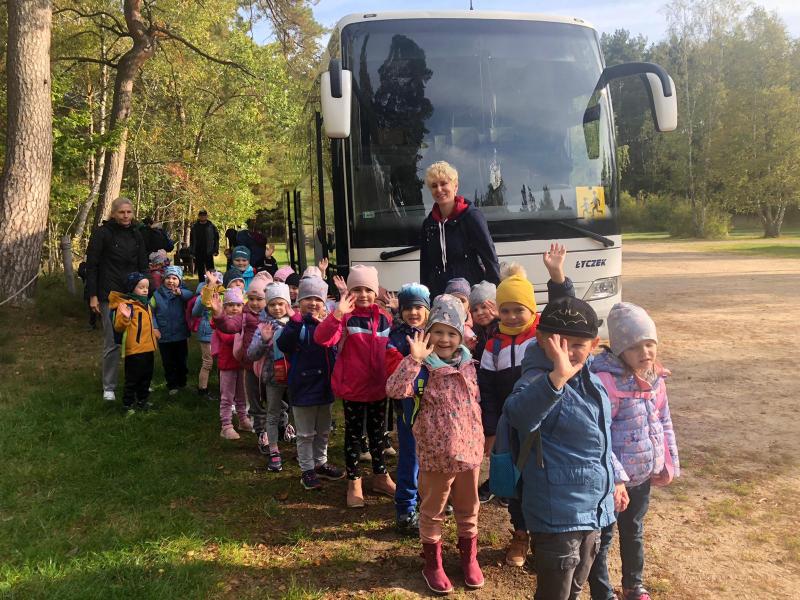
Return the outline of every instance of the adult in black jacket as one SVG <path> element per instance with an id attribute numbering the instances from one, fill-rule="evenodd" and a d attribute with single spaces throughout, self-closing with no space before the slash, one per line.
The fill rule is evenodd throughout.
<path id="1" fill-rule="evenodd" d="M 111 217 L 92 233 L 87 249 L 86 268 L 86 282 L 90 308 L 95 312 L 102 315 L 102 323 L 104 335 L 103 350 L 103 398 L 111 401 L 115 400 L 115 391 L 117 383 L 120 354 L 120 345 L 115 342 L 113 328 L 109 314 L 109 295 L 111 291 L 124 292 L 127 275 L 133 272 L 146 272 L 148 265 L 147 253 L 144 241 L 133 221 L 133 207 L 130 199 L 119 197 L 111 203 Z"/>
<path id="2" fill-rule="evenodd" d="M 174 243 L 167 233 L 163 229 L 160 223 L 154 223 L 152 217 L 147 217 L 142 220 L 139 230 L 143 238 L 148 255 L 159 250 L 163 250 L 168 253 L 174 249 Z"/>
<path id="3" fill-rule="evenodd" d="M 203 281 L 204 277 L 205 271 L 215 271 L 214 258 L 219 252 L 219 233 L 216 227 L 208 218 L 207 210 L 200 210 L 198 214 L 198 220 L 192 225 L 191 229 L 189 250 L 195 261 L 195 266 L 199 281 Z"/>
<path id="4" fill-rule="evenodd" d="M 484 215 L 468 201 L 457 195 L 458 185 L 458 172 L 450 165 L 443 161 L 432 164 L 427 170 L 425 180 L 436 204 L 422 223 L 420 239 L 420 281 L 430 289 L 431 298 L 443 293 L 448 281 L 453 278 L 463 277 L 473 285 L 483 280 L 499 284 L 499 263 Z"/>

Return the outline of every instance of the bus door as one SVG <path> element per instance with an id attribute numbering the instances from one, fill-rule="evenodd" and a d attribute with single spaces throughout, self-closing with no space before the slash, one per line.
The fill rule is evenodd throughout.
<path id="1" fill-rule="evenodd" d="M 291 191 L 285 191 L 284 200 L 284 212 L 286 217 L 287 227 L 287 251 L 289 264 L 293 268 L 295 272 L 302 273 L 306 266 L 305 235 L 302 223 L 302 192 L 296 189 Z"/>
<path id="2" fill-rule="evenodd" d="M 316 259 L 328 258 L 330 267 L 334 273 L 338 273 L 346 276 L 348 264 L 339 264 L 348 254 L 339 250 L 338 244 L 348 242 L 343 198 L 337 202 L 329 179 L 326 175 L 325 157 L 327 149 L 326 145 L 332 143 L 323 135 L 322 118 L 318 110 L 315 114 L 315 172 L 316 176 L 315 187 L 317 198 L 315 209 L 314 246 Z M 335 235 L 337 231 L 341 232 L 339 236 Z M 340 141 L 334 139 L 333 144 Z M 333 165 L 331 169 L 337 168 Z"/>

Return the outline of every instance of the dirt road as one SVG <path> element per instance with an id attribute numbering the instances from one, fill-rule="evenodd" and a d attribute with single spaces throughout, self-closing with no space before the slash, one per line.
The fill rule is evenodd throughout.
<path id="1" fill-rule="evenodd" d="M 671 487 L 654 491 L 646 527 L 647 560 L 645 580 L 655 599 L 751 599 L 800 597 L 800 539 L 795 516 L 800 490 L 796 363 L 800 317 L 800 261 L 697 251 L 702 245 L 686 243 L 628 243 L 624 251 L 623 298 L 648 308 L 659 327 L 661 359 L 674 372 L 669 384 L 671 408 L 681 454 L 683 477 Z M 332 519 L 352 521 L 315 547 L 314 554 L 349 568 L 350 575 L 345 582 L 338 568 L 320 581 L 318 569 L 311 577 L 329 591 L 329 597 L 415 598 L 429 595 L 421 582 L 417 543 L 398 541 L 386 520 L 388 503 L 373 498 L 362 515 L 332 508 L 342 501 L 337 495 L 313 505 L 296 506 L 320 517 L 315 533 L 330 530 L 321 524 Z M 488 582 L 483 591 L 463 592 L 454 544 L 446 544 L 446 565 L 463 598 L 532 598 L 535 583 L 532 573 L 502 565 L 509 524 L 505 510 L 492 503 L 481 509 L 481 559 Z M 612 582 L 620 583 L 617 543 L 611 550 Z"/>

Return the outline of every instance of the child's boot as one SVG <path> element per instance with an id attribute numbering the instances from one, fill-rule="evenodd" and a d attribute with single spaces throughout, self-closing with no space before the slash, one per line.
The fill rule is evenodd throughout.
<path id="1" fill-rule="evenodd" d="M 513 532 L 513 537 L 506 552 L 505 561 L 509 566 L 522 567 L 526 562 L 530 541 L 529 534 L 523 530 L 517 530 Z"/>
<path id="2" fill-rule="evenodd" d="M 365 504 L 363 495 L 361 478 L 353 480 L 348 480 L 347 493 L 347 508 L 363 508 Z"/>
<path id="3" fill-rule="evenodd" d="M 223 426 L 220 433 L 221 437 L 227 440 L 236 440 L 240 439 L 239 434 L 234 430 L 233 426 L 229 424 L 230 425 Z"/>
<path id="4" fill-rule="evenodd" d="M 396 490 L 396 486 L 388 473 L 383 474 L 377 474 L 373 476 L 372 485 L 372 491 L 376 493 L 385 495 L 394 498 Z"/>
<path id="5" fill-rule="evenodd" d="M 470 588 L 478 588 L 483 587 L 485 580 L 477 560 L 477 536 L 470 538 L 463 538 L 459 537 L 457 545 L 460 553 L 460 560 L 466 586 Z"/>
<path id="6" fill-rule="evenodd" d="M 422 556 L 425 560 L 422 574 L 430 590 L 438 594 L 448 594 L 453 591 L 453 587 L 442 566 L 441 547 L 441 541 L 434 543 L 423 543 L 423 551 Z"/>
<path id="7" fill-rule="evenodd" d="M 254 432 L 254 428 L 251 420 L 245 415 L 238 415 L 239 430 L 245 432 Z"/>

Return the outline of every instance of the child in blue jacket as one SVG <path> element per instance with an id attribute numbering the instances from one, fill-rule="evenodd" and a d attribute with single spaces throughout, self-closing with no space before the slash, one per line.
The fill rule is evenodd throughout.
<path id="1" fill-rule="evenodd" d="M 394 411 L 397 419 L 398 455 L 395 498 L 396 520 L 396 528 L 402 534 L 414 537 L 419 535 L 417 504 L 419 467 L 416 452 L 416 445 L 412 430 L 412 420 L 415 404 L 415 397 L 394 400 Z M 416 333 L 423 332 L 426 325 L 430 308 L 430 295 L 427 287 L 416 282 L 403 285 L 398 292 L 399 316 L 392 325 L 386 352 L 386 362 L 387 378 L 393 373 L 403 358 L 409 355 L 410 349 L 409 340 L 414 338 Z"/>
<path id="2" fill-rule="evenodd" d="M 306 490 L 316 490 L 322 487 L 320 478 L 330 480 L 341 479 L 344 475 L 342 470 L 330 464 L 327 459 L 328 441 L 331 425 L 331 411 L 334 398 L 331 383 L 335 357 L 335 348 L 323 346 L 314 341 L 314 333 L 323 315 L 328 286 L 320 277 L 304 277 L 299 281 L 298 292 L 299 312 L 295 313 L 283 329 L 275 343 L 282 352 L 289 357 L 290 365 L 288 379 L 289 402 L 292 408 L 296 432 L 297 456 L 301 471 L 301 483 Z"/>
<path id="3" fill-rule="evenodd" d="M 176 395 L 178 391 L 186 386 L 188 370 L 187 366 L 189 329 L 186 319 L 186 304 L 193 296 L 193 292 L 182 285 L 183 271 L 181 267 L 171 265 L 165 269 L 163 284 L 155 291 L 150 301 L 161 336 L 158 343 L 169 395 Z"/>
<path id="4" fill-rule="evenodd" d="M 532 535 L 532 547 L 537 578 L 536 600 L 570 600 L 578 598 L 598 550 L 601 529 L 615 522 L 615 510 L 623 510 L 628 502 L 624 483 L 616 485 L 614 475 L 617 462 L 611 447 L 611 406 L 602 382 L 589 370 L 590 355 L 599 343 L 597 314 L 588 303 L 573 297 L 561 297 L 548 303 L 541 315 L 536 334 L 536 342 L 528 346 L 522 364 L 522 374 L 504 405 L 503 414 L 514 430 L 521 448 L 530 434 L 538 434 L 539 440 L 532 448 L 522 474 L 522 508 L 527 529 Z"/>

